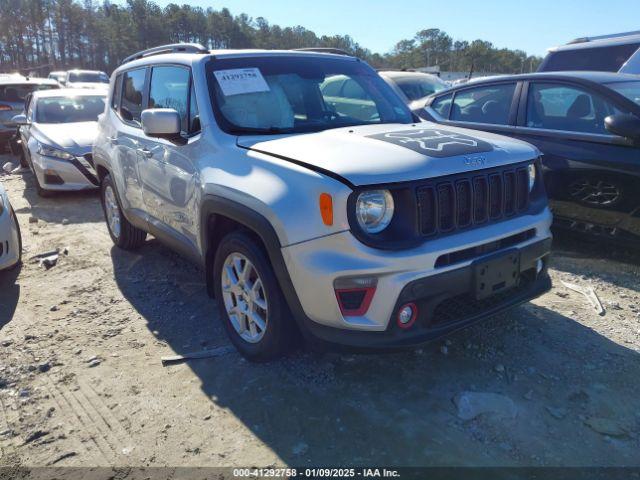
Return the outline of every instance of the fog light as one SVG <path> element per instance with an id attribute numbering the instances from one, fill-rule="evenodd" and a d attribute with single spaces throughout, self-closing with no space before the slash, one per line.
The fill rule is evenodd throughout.
<path id="1" fill-rule="evenodd" d="M 413 303 L 409 303 L 404 305 L 398 310 L 397 319 L 397 323 L 399 327 L 403 329 L 407 329 L 411 327 L 416 320 L 418 311 L 417 306 Z"/>

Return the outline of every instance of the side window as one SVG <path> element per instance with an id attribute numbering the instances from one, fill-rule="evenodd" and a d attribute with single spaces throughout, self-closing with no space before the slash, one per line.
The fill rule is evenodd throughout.
<path id="1" fill-rule="evenodd" d="M 504 125 L 508 124 L 510 110 L 516 85 L 515 83 L 494 85 L 477 87 L 456 92 L 451 111 L 450 119 L 454 121 L 459 121 L 490 124 L 500 124 Z"/>
<path id="2" fill-rule="evenodd" d="M 453 94 L 448 94 L 437 98 L 431 103 L 431 108 L 439 114 L 442 118 L 447 119 L 449 118 L 449 114 L 451 107 L 452 100 Z"/>
<path id="3" fill-rule="evenodd" d="M 122 98 L 120 106 L 120 113 L 122 118 L 126 121 L 134 122 L 139 124 L 143 107 L 144 88 L 146 72 L 145 68 L 130 71 L 123 73 L 122 86 Z"/>
<path id="4" fill-rule="evenodd" d="M 114 88 L 111 101 L 111 106 L 114 110 L 118 111 L 118 109 L 122 92 L 122 74 L 118 74 L 115 80 L 114 84 Z"/>
<path id="5" fill-rule="evenodd" d="M 581 88 L 565 85 L 546 83 L 534 83 L 529 86 L 527 103 L 526 122 L 526 127 L 586 133 L 608 134 L 604 126 L 604 118 L 617 111 L 614 106 L 599 96 Z"/>
<path id="6" fill-rule="evenodd" d="M 189 101 L 189 133 L 191 134 L 198 133 L 201 129 L 199 114 L 195 93 L 193 82 L 191 82 Z"/>
<path id="7" fill-rule="evenodd" d="M 189 131 L 188 107 L 190 78 L 190 72 L 188 68 L 173 66 L 155 66 L 152 70 L 149 93 L 149 101 L 148 108 L 170 108 L 176 110 L 179 114 L 181 118 L 181 129 L 184 134 Z"/>

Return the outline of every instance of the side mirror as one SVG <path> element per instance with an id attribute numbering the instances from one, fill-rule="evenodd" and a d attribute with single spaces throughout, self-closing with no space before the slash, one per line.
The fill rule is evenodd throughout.
<path id="1" fill-rule="evenodd" d="M 174 141 L 181 138 L 180 134 L 181 130 L 181 121 L 180 116 L 176 110 L 170 109 L 156 108 L 158 109 L 148 109 L 141 112 L 141 123 L 143 131 L 147 136 L 161 138 Z"/>
<path id="2" fill-rule="evenodd" d="M 632 114 L 615 114 L 606 117 L 604 121 L 606 129 L 615 135 L 621 136 L 636 141 L 640 141 L 640 118 Z"/>
<path id="3" fill-rule="evenodd" d="M 19 114 L 12 117 L 11 122 L 12 124 L 20 126 L 21 125 L 28 125 L 29 123 L 26 117 L 27 116 L 23 114 Z"/>

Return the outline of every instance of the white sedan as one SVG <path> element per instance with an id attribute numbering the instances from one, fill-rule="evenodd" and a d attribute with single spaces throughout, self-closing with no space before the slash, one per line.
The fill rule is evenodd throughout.
<path id="1" fill-rule="evenodd" d="M 21 253 L 22 247 L 20 230 L 16 215 L 12 208 L 5 190 L 0 182 L 0 270 L 7 269 L 15 266 L 21 261 Z"/>
<path id="2" fill-rule="evenodd" d="M 98 115 L 105 110 L 105 93 L 98 90 L 88 89 L 60 89 L 56 90 L 34 92 L 26 103 L 26 115 L 20 115 L 13 118 L 14 123 L 20 125 L 19 133 L 26 161 L 35 175 L 38 195 L 46 196 L 55 191 L 83 190 L 97 188 L 98 182 L 92 159 L 92 144 L 97 132 Z"/>

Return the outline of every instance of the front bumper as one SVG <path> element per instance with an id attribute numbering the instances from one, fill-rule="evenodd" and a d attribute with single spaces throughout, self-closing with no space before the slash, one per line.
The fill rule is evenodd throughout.
<path id="1" fill-rule="evenodd" d="M 41 186 L 47 190 L 64 191 L 71 191 L 97 188 L 99 184 L 92 164 L 88 161 L 86 157 L 80 155 L 72 160 L 65 160 L 44 156 L 37 153 L 31 153 L 31 160 L 35 174 Z"/>
<path id="2" fill-rule="evenodd" d="M 546 257 L 550 251 L 551 237 L 549 229 L 551 222 L 550 210 L 546 209 L 540 214 L 523 216 L 497 224 L 430 241 L 417 248 L 403 251 L 382 251 L 363 246 L 348 231 L 283 248 L 283 255 L 294 289 L 303 311 L 302 328 L 314 336 L 332 343 L 362 347 L 390 348 L 420 344 L 540 295 L 551 287 L 546 270 Z M 471 249 L 477 248 L 481 250 L 488 245 L 494 245 L 490 255 L 509 249 L 519 251 L 521 282 L 517 287 L 491 297 L 473 311 L 454 312 L 455 308 L 468 303 L 473 287 L 473 263 L 487 254 L 465 255 Z M 375 277 L 378 281 L 376 291 L 366 313 L 360 316 L 342 316 L 333 286 L 335 280 L 346 277 Z M 417 303 L 420 313 L 414 326 L 406 330 L 398 329 L 395 321 L 398 307 L 409 302 Z M 512 243 L 500 243 L 507 239 L 514 239 Z M 541 272 L 535 272 L 538 266 L 544 266 Z"/>
<path id="3" fill-rule="evenodd" d="M 474 271 L 471 265 L 430 277 L 426 277 L 410 283 L 402 291 L 393 310 L 397 312 L 401 305 L 410 303 L 419 307 L 419 313 L 414 325 L 406 330 L 400 328 L 395 321 L 395 314 L 391 317 L 385 332 L 369 332 L 339 329 L 308 322 L 309 331 L 317 338 L 328 343 L 364 349 L 392 349 L 418 346 L 478 322 L 537 297 L 550 290 L 551 280 L 546 270 L 547 256 L 550 248 L 551 240 L 547 239 L 520 249 L 521 259 L 521 277 L 519 285 L 482 300 L 476 300 L 471 293 L 473 289 Z M 536 265 L 539 258 L 542 262 L 542 270 L 537 272 Z"/>

